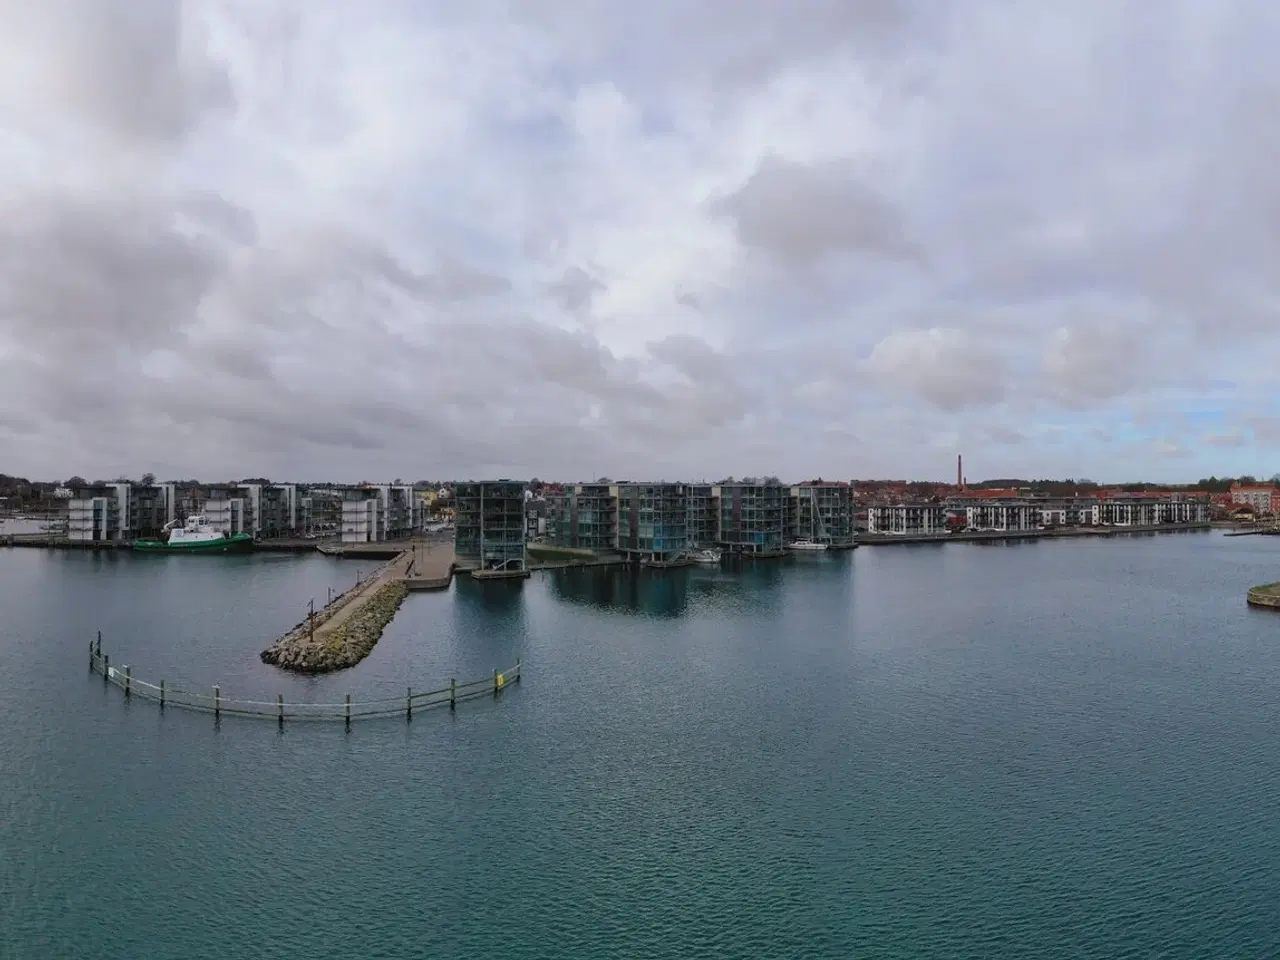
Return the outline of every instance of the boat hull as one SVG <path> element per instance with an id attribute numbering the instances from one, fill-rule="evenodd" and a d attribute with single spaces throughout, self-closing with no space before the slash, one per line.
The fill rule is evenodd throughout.
<path id="1" fill-rule="evenodd" d="M 139 540 L 134 542 L 134 550 L 143 553 L 168 554 L 226 554 L 251 552 L 253 548 L 253 538 L 248 534 L 238 533 L 231 536 L 202 542 L 175 544 L 159 540 Z"/>

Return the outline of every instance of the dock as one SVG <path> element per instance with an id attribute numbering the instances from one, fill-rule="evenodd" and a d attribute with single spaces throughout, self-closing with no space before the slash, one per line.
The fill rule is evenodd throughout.
<path id="1" fill-rule="evenodd" d="M 431 540 L 427 539 L 415 543 L 411 549 L 410 562 L 403 579 L 405 586 L 411 591 L 446 590 L 451 585 L 454 563 L 454 547 L 452 541 Z"/>

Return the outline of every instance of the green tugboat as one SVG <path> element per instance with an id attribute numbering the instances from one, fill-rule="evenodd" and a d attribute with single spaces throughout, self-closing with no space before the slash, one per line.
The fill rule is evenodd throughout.
<path id="1" fill-rule="evenodd" d="M 166 539 L 141 539 L 134 542 L 134 551 L 151 553 L 184 554 L 246 553 L 253 550 L 253 538 L 249 534 L 237 533 L 228 536 L 209 526 L 204 516 L 191 516 L 180 526 L 175 526 L 177 520 L 165 526 Z"/>

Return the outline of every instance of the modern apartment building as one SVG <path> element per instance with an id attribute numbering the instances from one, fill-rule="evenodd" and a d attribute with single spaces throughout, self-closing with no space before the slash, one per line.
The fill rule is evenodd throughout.
<path id="1" fill-rule="evenodd" d="M 671 563 L 680 558 L 689 548 L 687 487 L 684 483 L 623 483 L 612 486 L 617 504 L 617 550 L 628 558 L 654 563 Z"/>
<path id="2" fill-rule="evenodd" d="M 597 551 L 613 551 L 618 546 L 618 506 L 616 490 L 611 484 L 586 483 L 566 486 L 563 492 L 552 496 L 549 523 L 549 533 L 554 543 L 560 546 Z"/>
<path id="3" fill-rule="evenodd" d="M 712 488 L 712 494 L 718 501 L 719 543 L 728 551 L 756 557 L 781 555 L 787 541 L 787 518 L 789 507 L 790 489 L 780 484 L 746 483 L 720 484 Z"/>
<path id="4" fill-rule="evenodd" d="M 515 572 L 525 569 L 525 543 L 526 529 L 525 506 L 525 482 L 504 479 L 495 481 L 469 481 L 456 484 L 454 492 L 455 510 L 455 557 L 460 567 L 482 570 Z"/>
<path id="5" fill-rule="evenodd" d="M 713 547 L 719 542 L 719 503 L 710 484 L 688 484 L 686 488 L 687 516 L 687 536 L 690 549 L 701 549 Z"/>
<path id="6" fill-rule="evenodd" d="M 135 484 L 124 481 L 111 482 L 70 490 L 70 496 L 63 498 L 67 505 L 67 536 L 72 543 L 123 542 L 145 537 L 159 537 L 166 524 L 175 518 L 176 498 L 174 484 Z"/>
<path id="7" fill-rule="evenodd" d="M 297 486 L 292 484 L 277 485 L 273 484 L 247 483 L 239 485 L 246 503 L 249 531 L 257 538 L 275 538 L 295 535 L 300 529 L 299 500 Z"/>
<path id="8" fill-rule="evenodd" d="M 789 527 L 791 539 L 806 539 L 835 548 L 851 547 L 855 542 L 854 523 L 855 519 L 854 492 L 852 484 L 818 480 L 800 484 L 790 489 Z"/>
<path id="9" fill-rule="evenodd" d="M 68 519 L 68 539 L 73 543 L 83 544 L 105 542 L 117 542 L 129 539 L 130 523 L 130 483 L 117 482 L 108 484 L 99 484 L 73 490 L 71 497 L 67 499 Z"/>
<path id="10" fill-rule="evenodd" d="M 343 543 L 359 543 L 406 539 L 412 536 L 421 529 L 422 506 L 410 485 L 380 485 L 346 489 L 343 493 L 341 507 L 341 539 Z"/>
<path id="11" fill-rule="evenodd" d="M 925 504 L 908 504 L 876 505 L 868 507 L 868 532 L 873 534 L 918 535 L 947 533 L 947 509 L 941 504 L 929 503 Z"/>

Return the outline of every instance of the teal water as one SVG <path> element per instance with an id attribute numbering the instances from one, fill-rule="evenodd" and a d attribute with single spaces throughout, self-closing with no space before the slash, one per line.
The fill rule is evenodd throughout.
<path id="1" fill-rule="evenodd" d="M 591 569 L 410 597 L 371 658 L 345 675 L 293 679 L 257 662 L 264 641 L 301 619 L 308 599 L 354 580 L 355 566 L 325 558 L 134 557 L 0 550 L 0 958 L 653 957 L 1267 957 L 1280 955 L 1280 616 L 1245 608 L 1245 587 L 1279 578 L 1280 540 L 1210 533 L 1073 542 L 873 548 L 723 571 L 699 569 L 632 575 Z M 128 701 L 87 672 L 87 640 L 100 628 L 111 659 L 148 678 L 222 687 L 228 694 L 329 700 L 487 672 L 522 656 L 526 677 L 503 697 L 399 720 L 327 725 L 212 718 Z"/>

